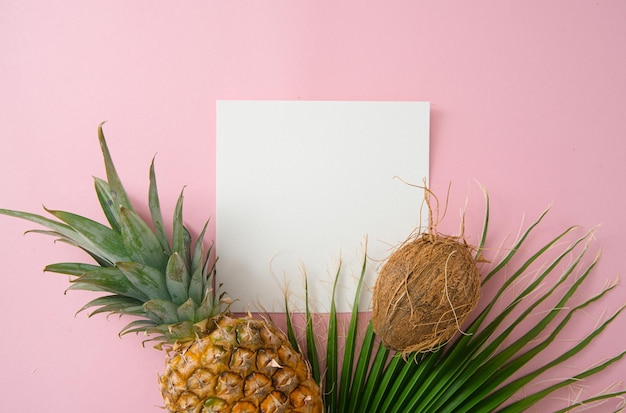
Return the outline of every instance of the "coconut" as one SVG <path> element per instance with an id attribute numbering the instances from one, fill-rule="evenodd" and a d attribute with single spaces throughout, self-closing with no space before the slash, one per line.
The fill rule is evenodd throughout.
<path id="1" fill-rule="evenodd" d="M 461 238 L 438 234 L 431 226 L 429 232 L 416 235 L 391 254 L 381 268 L 374 287 L 372 320 L 375 333 L 381 338 L 384 345 L 404 354 L 435 350 L 448 341 L 461 330 L 461 326 L 471 312 L 476 307 L 480 294 L 480 277 L 476 261 L 473 257 L 472 248 Z"/>

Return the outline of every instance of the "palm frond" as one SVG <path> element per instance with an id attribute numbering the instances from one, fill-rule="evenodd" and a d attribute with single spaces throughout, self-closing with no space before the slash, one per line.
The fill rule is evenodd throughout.
<path id="1" fill-rule="evenodd" d="M 339 343 L 338 317 L 332 304 L 329 316 L 326 360 L 321 360 L 317 355 L 314 338 L 319 335 L 312 327 L 312 316 L 308 308 L 308 285 L 306 285 L 306 349 L 314 372 L 324 372 L 324 378 L 315 377 L 323 385 L 327 412 L 353 413 L 375 411 L 390 413 L 423 412 L 502 412 L 511 413 L 524 411 L 561 388 L 596 375 L 623 358 L 625 351 L 611 357 L 591 368 L 586 369 L 531 394 L 516 396 L 540 376 L 569 360 L 594 343 L 601 333 L 621 315 L 623 308 L 619 309 L 571 347 L 564 349 L 554 349 L 554 344 L 566 327 L 574 322 L 576 316 L 592 304 L 602 300 L 614 290 L 614 284 L 581 301 L 577 298 L 585 281 L 593 272 L 599 257 L 588 258 L 589 243 L 594 231 L 588 232 L 571 241 L 564 243 L 576 228 L 571 226 L 555 236 L 534 252 L 523 256 L 522 248 L 535 232 L 548 212 L 547 208 L 525 230 L 504 256 L 493 264 L 483 280 L 483 284 L 509 274 L 481 310 L 458 337 L 435 351 L 403 357 L 385 348 L 377 338 L 370 321 L 364 331 L 359 331 L 360 316 L 357 310 L 367 261 L 364 260 L 345 340 Z M 626 390 L 616 390 L 593 396 L 564 407 L 558 412 L 564 412 L 581 405 L 601 402 L 624 396 Z M 486 208 L 483 227 L 476 255 L 478 260 L 486 244 L 489 219 L 489 199 L 485 191 Z M 550 361 L 538 366 L 533 361 L 548 349 L 558 352 Z M 288 327 L 293 336 L 294 313 L 286 306 Z M 549 257 L 551 261 L 537 271 L 534 266 Z M 514 291 L 523 283 L 527 283 L 518 293 Z M 524 282 L 532 270 L 534 277 Z M 342 357 L 341 371 L 337 368 Z M 335 277 L 342 276 L 340 268 Z"/>

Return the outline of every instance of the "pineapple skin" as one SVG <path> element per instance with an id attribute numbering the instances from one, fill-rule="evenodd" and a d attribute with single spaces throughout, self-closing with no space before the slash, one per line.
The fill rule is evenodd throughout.
<path id="1" fill-rule="evenodd" d="M 220 316 L 215 319 L 214 326 L 209 333 L 169 351 L 164 372 L 159 378 L 163 398 L 170 413 L 279 413 L 287 412 L 306 413 L 323 413 L 323 405 L 320 389 L 311 375 L 309 366 L 300 354 L 294 350 L 284 333 L 270 321 L 248 317 L 238 318 Z"/>

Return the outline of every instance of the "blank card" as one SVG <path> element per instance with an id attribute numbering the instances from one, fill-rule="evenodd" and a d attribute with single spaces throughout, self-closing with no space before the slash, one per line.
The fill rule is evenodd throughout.
<path id="1" fill-rule="evenodd" d="M 341 273 L 336 289 L 337 311 L 350 312 L 365 253 L 368 257 L 364 288 L 359 307 L 363 311 L 370 309 L 372 289 L 378 269 L 388 253 L 420 226 L 423 191 L 410 184 L 422 185 L 429 177 L 429 102 L 271 101 L 217 101 L 217 162 L 216 225 L 217 279 L 230 298 L 237 300 L 231 309 L 235 311 L 283 311 L 286 293 L 292 310 L 303 310 L 305 294 L 304 278 L 306 274 L 311 311 L 328 312 L 335 275 Z"/>

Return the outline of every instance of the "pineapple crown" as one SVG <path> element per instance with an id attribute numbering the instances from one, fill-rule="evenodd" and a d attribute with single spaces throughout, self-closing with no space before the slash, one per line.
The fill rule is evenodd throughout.
<path id="1" fill-rule="evenodd" d="M 103 122 L 98 127 L 98 136 L 105 164 L 107 180 L 95 178 L 95 188 L 99 202 L 110 227 L 71 212 L 44 209 L 56 219 L 30 213 L 0 208 L 0 214 L 21 218 L 42 225 L 48 229 L 28 231 L 49 235 L 83 250 L 95 260 L 96 264 L 66 262 L 47 265 L 45 271 L 70 275 L 70 290 L 84 290 L 107 293 L 88 302 L 78 312 L 89 310 L 91 316 L 101 313 L 128 315 L 139 317 L 122 328 L 120 335 L 134 332 L 152 335 L 152 339 L 160 344 L 188 340 L 207 328 L 210 319 L 225 311 L 228 299 L 217 295 L 214 288 L 215 276 L 215 260 L 211 260 L 212 244 L 206 252 L 203 242 L 208 222 L 204 226 L 195 243 L 183 222 L 183 191 L 179 197 L 174 210 L 171 244 L 165 231 L 158 193 L 153 158 L 149 173 L 149 207 L 152 226 L 136 213 L 117 173 L 102 130 Z"/>

